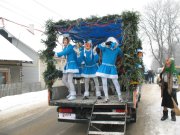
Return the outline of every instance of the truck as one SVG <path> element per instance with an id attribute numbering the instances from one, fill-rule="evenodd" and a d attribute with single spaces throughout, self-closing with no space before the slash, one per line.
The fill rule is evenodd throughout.
<path id="1" fill-rule="evenodd" d="M 140 42 L 137 36 L 137 32 L 138 16 L 136 12 L 123 12 L 123 15 L 110 15 L 99 18 L 97 17 L 93 17 L 85 19 L 69 20 L 61 20 L 55 23 L 51 20 L 47 21 L 46 28 L 47 40 L 42 41 L 46 44 L 47 48 L 42 54 L 47 64 L 47 69 L 44 73 L 44 79 L 48 87 L 48 102 L 49 106 L 57 106 L 58 120 L 60 122 L 88 123 L 87 134 L 99 134 L 124 135 L 126 131 L 126 124 L 129 122 L 136 122 L 137 116 L 137 111 L 138 103 L 140 100 L 140 86 L 141 84 L 140 79 L 142 79 L 141 73 L 137 65 L 142 63 L 142 59 L 137 56 L 137 49 L 142 49 Z M 94 84 L 91 80 L 90 87 L 90 96 L 88 100 L 83 100 L 82 94 L 84 91 L 84 85 L 83 78 L 74 78 L 75 86 L 76 90 L 79 94 L 75 100 L 69 101 L 66 98 L 68 91 L 66 87 L 64 86 L 53 87 L 53 84 L 56 78 L 62 75 L 61 71 L 57 70 L 55 66 L 54 54 L 53 50 L 56 46 L 57 37 L 64 34 L 69 34 L 73 42 L 77 42 L 86 40 L 91 39 L 94 45 L 101 43 L 106 40 L 110 36 L 112 36 L 119 40 L 124 55 L 123 59 L 118 58 L 116 63 L 118 72 L 119 80 L 120 85 L 123 99 L 123 102 L 118 101 L 117 95 L 112 84 L 111 80 L 108 80 L 108 88 L 110 95 L 110 101 L 106 103 L 103 99 L 100 100 L 96 98 L 95 93 L 95 89 Z M 99 77 L 100 84 L 100 88 L 103 96 L 103 94 L 101 81 Z M 100 57 L 102 52 L 99 52 Z"/>

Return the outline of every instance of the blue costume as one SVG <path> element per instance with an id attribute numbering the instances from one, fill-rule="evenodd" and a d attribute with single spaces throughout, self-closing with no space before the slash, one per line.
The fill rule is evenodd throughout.
<path id="1" fill-rule="evenodd" d="M 62 51 L 58 53 L 57 54 L 58 57 L 65 56 L 67 59 L 66 65 L 65 65 L 63 73 L 78 73 L 79 71 L 79 69 L 77 63 L 77 57 L 75 51 L 73 49 L 74 47 L 70 44 L 68 45 L 66 45 L 68 46 L 64 48 L 63 51 Z"/>
<path id="2" fill-rule="evenodd" d="M 89 92 L 89 83 L 91 77 L 94 80 L 96 89 L 96 93 L 97 99 L 101 99 L 101 93 L 99 89 L 99 84 L 98 79 L 96 75 L 96 72 L 98 68 L 97 62 L 99 57 L 98 56 L 96 50 L 96 48 L 92 49 L 92 42 L 93 41 L 89 40 L 85 43 L 85 47 L 83 51 L 81 52 L 80 57 L 83 62 L 84 60 L 85 65 L 84 67 L 81 75 L 84 77 L 85 83 L 85 88 L 84 95 L 83 99 L 88 99 L 89 95 L 90 95 Z"/>
<path id="3" fill-rule="evenodd" d="M 98 69 L 96 73 L 96 75 L 101 77 L 103 86 L 103 89 L 105 97 L 105 102 L 108 102 L 109 100 L 108 90 L 107 83 L 107 78 L 113 79 L 112 80 L 112 81 L 116 89 L 117 94 L 118 96 L 118 100 L 121 101 L 122 101 L 121 93 L 120 88 L 119 82 L 118 81 L 118 77 L 117 70 L 115 64 L 116 60 L 118 55 L 122 56 L 122 54 L 121 50 L 118 46 L 118 44 L 117 40 L 113 37 L 109 37 L 105 43 L 98 45 L 98 48 L 101 50 L 102 54 L 102 63 Z"/>
<path id="4" fill-rule="evenodd" d="M 84 67 L 81 75 L 84 77 L 89 78 L 96 77 L 96 72 L 98 68 L 97 62 L 99 57 L 98 58 L 97 52 L 95 55 L 92 51 L 92 49 L 88 50 L 84 49 L 84 51 L 82 51 L 81 56 L 80 56 L 85 63 L 85 66 Z"/>
<path id="5" fill-rule="evenodd" d="M 108 78 L 118 78 L 117 71 L 117 69 L 115 65 L 116 60 L 118 55 L 122 56 L 122 52 L 120 48 L 118 47 L 117 47 L 113 49 L 110 46 L 109 48 L 102 44 L 100 44 L 99 46 L 98 44 L 98 48 L 102 51 L 102 63 L 98 69 L 96 73 L 97 76 Z"/>
<path id="6" fill-rule="evenodd" d="M 84 66 L 84 62 L 82 58 L 81 56 L 80 58 L 80 55 L 84 49 L 84 48 L 82 45 L 79 49 L 77 46 L 73 49 L 75 49 L 75 51 L 77 54 L 77 64 L 79 69 L 79 73 L 74 74 L 74 77 L 79 78 L 83 76 L 81 76 Z M 78 52 L 76 52 L 76 51 L 77 51 Z M 79 54 L 78 55 L 78 53 L 79 53 Z"/>

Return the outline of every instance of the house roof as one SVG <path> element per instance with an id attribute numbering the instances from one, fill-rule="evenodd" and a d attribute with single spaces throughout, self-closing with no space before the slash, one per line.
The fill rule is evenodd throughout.
<path id="1" fill-rule="evenodd" d="M 15 38 L 26 45 L 28 47 L 36 52 L 40 51 L 45 49 L 45 45 L 40 41 L 44 38 L 45 38 L 45 36 L 42 31 L 36 29 L 35 28 L 33 33 L 31 32 L 29 27 L 31 26 L 27 26 L 20 24 L 17 23 L 6 19 L 2 19 L 4 20 L 1 22 L 3 22 L 0 26 L 0 28 L 5 30 L 8 34 L 9 37 L 13 37 Z"/>
<path id="2" fill-rule="evenodd" d="M 27 56 L 27 55 L 22 52 L 12 44 L 6 39 L 2 36 L 0 34 L 0 49 L 1 47 L 0 52 L 0 60 L 4 60 L 15 61 L 32 62 L 33 60 Z"/>

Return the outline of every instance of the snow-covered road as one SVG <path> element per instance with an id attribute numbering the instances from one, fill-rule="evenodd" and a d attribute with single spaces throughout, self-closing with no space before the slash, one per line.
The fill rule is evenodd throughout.
<path id="1" fill-rule="evenodd" d="M 34 118 L 38 118 L 38 116 L 42 116 L 39 121 L 42 125 L 42 129 L 38 129 L 45 132 L 36 134 L 43 134 L 48 133 L 53 131 L 54 135 L 59 133 L 70 135 L 77 133 L 78 135 L 86 133 L 87 124 L 82 127 L 82 125 L 69 123 L 57 123 L 56 118 L 57 120 L 56 111 L 56 107 L 49 107 L 47 100 L 48 95 L 47 90 L 42 90 L 44 91 L 32 92 L 13 96 L 9 96 L 0 98 L 0 126 L 2 130 L 1 133 L 13 133 L 17 132 L 17 135 L 19 135 L 19 132 L 25 132 L 27 135 L 30 134 L 28 129 L 31 128 L 37 129 L 38 123 Z M 129 135 L 179 135 L 180 131 L 180 116 L 177 116 L 177 121 L 175 122 L 171 121 L 170 112 L 169 117 L 166 121 L 161 122 L 162 112 L 160 90 L 159 86 L 156 84 L 145 84 L 142 88 L 142 97 L 140 102 L 138 106 L 137 121 L 136 123 L 127 125 L 127 130 L 126 134 Z M 23 122 L 28 119 L 32 120 L 24 122 L 27 123 L 26 128 L 23 125 L 22 128 L 18 124 L 22 122 L 18 119 L 23 119 Z M 180 93 L 178 91 L 177 96 L 180 105 Z M 51 127 L 44 129 L 45 124 L 51 125 Z M 44 122 L 46 119 L 49 123 Z M 27 117 L 24 120 L 23 117 Z M 67 127 L 71 127 L 71 131 L 69 128 Z M 14 127 L 12 131 L 12 126 Z"/>
<path id="2" fill-rule="evenodd" d="M 35 92 L 31 92 L 17 95 L 9 96 L 4 97 L 0 98 L 0 122 L 3 118 L 4 119 L 11 116 L 11 115 L 15 115 L 21 112 L 26 112 L 32 108 L 32 107 L 35 108 L 39 106 L 42 106 L 42 104 L 46 104 L 48 103 L 47 98 L 47 90 L 43 90 L 41 91 Z"/>

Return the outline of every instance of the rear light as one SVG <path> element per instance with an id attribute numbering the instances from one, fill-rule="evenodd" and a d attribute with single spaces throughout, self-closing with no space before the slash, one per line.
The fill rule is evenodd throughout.
<path id="1" fill-rule="evenodd" d="M 63 113 L 72 113 L 73 111 L 73 109 L 69 108 L 58 108 L 58 112 Z"/>
<path id="2" fill-rule="evenodd" d="M 125 112 L 125 110 L 123 109 L 115 109 L 114 112 Z"/>

